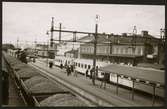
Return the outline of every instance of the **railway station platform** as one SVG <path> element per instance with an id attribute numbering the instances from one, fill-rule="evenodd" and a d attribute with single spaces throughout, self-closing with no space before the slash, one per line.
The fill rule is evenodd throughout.
<path id="1" fill-rule="evenodd" d="M 142 93 L 137 93 L 135 92 L 134 100 L 131 99 L 132 93 L 131 95 L 131 90 L 119 87 L 119 91 L 117 96 L 116 91 L 116 86 L 111 84 L 107 84 L 106 87 L 106 89 L 100 87 L 101 82 L 98 80 L 96 80 L 96 85 L 94 86 L 91 79 L 85 77 L 84 75 L 78 74 L 77 77 L 73 76 L 73 74 L 69 76 L 67 76 L 66 71 L 65 69 L 61 69 L 55 66 L 53 68 L 49 68 L 47 64 L 43 61 L 38 60 L 37 59 L 35 63 L 30 63 L 28 64 L 36 68 L 42 72 L 43 72 L 44 75 L 49 77 L 50 79 L 54 79 L 60 82 L 61 82 L 67 86 L 71 89 L 76 91 L 76 92 L 81 94 L 81 95 L 85 96 L 96 103 L 101 106 L 110 106 L 127 107 L 131 106 L 135 107 L 138 106 L 142 106 L 146 107 L 148 106 L 152 106 L 152 96 L 146 95 L 140 94 Z M 164 106 L 163 101 L 157 98 L 156 98 L 153 106 Z"/>

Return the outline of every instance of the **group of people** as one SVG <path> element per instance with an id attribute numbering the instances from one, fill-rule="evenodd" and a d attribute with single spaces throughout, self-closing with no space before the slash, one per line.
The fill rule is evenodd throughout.
<path id="1" fill-rule="evenodd" d="M 86 79 L 88 76 L 91 80 L 94 76 L 98 76 L 98 67 L 97 65 L 95 70 L 94 67 L 92 69 L 88 68 L 86 71 Z M 90 71 L 90 75 L 88 74 Z"/>
<path id="2" fill-rule="evenodd" d="M 88 78 L 92 79 L 93 84 L 95 85 L 95 78 L 98 77 L 98 67 L 97 65 L 95 69 L 94 67 L 90 69 L 90 68 L 87 69 L 85 73 L 86 78 L 90 77 Z M 77 71 L 75 69 L 75 65 L 71 64 L 72 65 L 68 65 L 66 62 L 64 66 L 65 67 L 67 75 L 68 76 L 72 75 L 73 73 L 73 76 L 77 77 Z M 102 71 L 103 77 L 104 78 L 102 78 L 100 87 L 102 87 L 106 88 L 106 84 L 109 79 L 109 75 L 110 77 L 109 73 L 103 72 Z M 61 62 L 60 67 L 62 69 L 63 69 L 63 65 Z M 50 63 L 50 66 L 52 66 L 52 63 Z"/>
<path id="3" fill-rule="evenodd" d="M 67 76 L 71 75 L 73 72 L 73 76 L 77 77 L 77 71 L 75 69 L 75 65 L 67 65 L 66 68 Z"/>
<path id="4" fill-rule="evenodd" d="M 91 80 L 92 79 L 93 84 L 95 85 L 95 78 L 98 77 L 98 68 L 97 65 L 95 70 L 94 67 L 91 69 L 87 69 L 86 72 L 86 79 L 88 76 Z M 101 84 L 100 87 L 103 88 L 101 87 L 106 88 L 106 84 L 108 81 L 110 77 L 109 73 L 105 72 L 102 72 L 103 76 L 101 80 Z M 90 74 L 90 75 L 89 76 L 89 74 Z"/>

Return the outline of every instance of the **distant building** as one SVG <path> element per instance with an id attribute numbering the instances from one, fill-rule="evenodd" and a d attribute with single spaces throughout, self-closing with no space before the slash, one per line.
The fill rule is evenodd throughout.
<path id="1" fill-rule="evenodd" d="M 78 50 L 73 50 L 72 48 L 72 50 L 65 52 L 65 57 L 74 58 L 78 58 Z"/>
<path id="2" fill-rule="evenodd" d="M 80 48 L 79 50 L 81 44 L 83 44 L 92 40 L 93 37 L 91 35 L 87 35 L 89 36 L 79 38 L 79 39 L 76 40 L 79 42 L 72 42 L 72 38 L 71 41 L 70 39 L 68 43 L 68 41 L 63 43 L 60 43 L 57 47 L 57 51 L 58 49 L 57 54 L 57 55 L 62 56 L 64 56 L 66 52 L 71 51 L 73 48 L 73 50 L 77 50 L 78 52 L 78 56 L 76 57 L 80 58 L 80 54 L 79 56 L 80 52 Z"/>
<path id="3" fill-rule="evenodd" d="M 121 35 L 117 35 L 111 34 L 113 35 L 108 36 L 104 34 L 103 35 L 99 35 L 97 39 L 97 60 L 104 61 L 108 61 L 112 63 L 132 64 L 135 65 L 140 62 L 153 63 L 162 63 L 162 62 L 164 59 L 164 55 L 163 46 L 161 42 L 161 39 L 156 38 L 148 34 L 148 31 L 142 31 L 141 34 L 133 35 L 128 35 L 125 33 Z M 93 43 L 86 43 L 80 45 L 80 57 L 83 58 L 93 59 L 94 55 L 93 56 L 94 51 L 94 47 Z M 93 39 L 92 41 L 89 42 L 93 42 Z"/>
<path id="4" fill-rule="evenodd" d="M 41 57 L 48 57 L 48 45 L 40 44 L 36 44 L 36 47 L 37 55 Z"/>
<path id="5" fill-rule="evenodd" d="M 57 44 L 54 44 L 52 48 L 48 45 L 46 44 L 36 44 L 36 47 L 35 48 L 37 52 L 37 55 L 41 57 L 47 57 L 54 58 L 57 52 Z"/>

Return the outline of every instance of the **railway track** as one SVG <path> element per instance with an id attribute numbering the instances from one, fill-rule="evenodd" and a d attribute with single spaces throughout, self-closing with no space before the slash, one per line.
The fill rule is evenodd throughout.
<path id="1" fill-rule="evenodd" d="M 17 74 L 17 73 L 14 68 L 12 68 L 8 61 L 8 60 L 5 61 L 9 64 L 11 73 L 10 77 L 11 76 L 13 81 L 16 85 L 17 86 L 17 90 L 19 90 L 21 98 L 23 99 L 24 103 L 28 106 L 36 106 L 41 107 L 41 106 L 37 99 L 39 98 L 36 97 L 35 99 L 35 95 L 31 95 L 27 90 L 27 88 L 24 83 L 27 79 L 23 78 L 20 78 Z M 86 105 L 84 106 L 95 106 L 97 105 L 89 101 L 85 98 L 81 96 L 77 95 L 78 94 L 74 91 L 67 89 L 72 96 L 74 95 L 75 97 L 80 98 L 77 100 L 82 100 Z M 49 78 L 51 77 L 47 77 L 49 76 L 43 73 L 45 71 L 43 71 L 38 68 L 35 68 L 39 70 L 38 74 L 36 75 L 42 75 L 42 76 L 47 78 L 50 81 L 52 81 L 52 83 L 59 84 L 62 89 L 66 89 L 63 85 L 52 79 Z M 53 95 L 55 94 L 50 94 Z M 49 94 L 48 92 L 47 94 Z"/>

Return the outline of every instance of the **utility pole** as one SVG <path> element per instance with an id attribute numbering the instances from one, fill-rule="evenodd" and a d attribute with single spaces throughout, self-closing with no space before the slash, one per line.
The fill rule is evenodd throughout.
<path id="1" fill-rule="evenodd" d="M 95 85 L 95 80 L 97 71 L 96 73 L 96 52 L 97 44 L 97 40 L 98 26 L 98 21 L 99 17 L 100 16 L 96 15 L 96 23 L 95 28 L 94 41 L 94 53 L 93 64 L 93 68 L 92 81 L 93 85 Z"/>
<path id="2" fill-rule="evenodd" d="M 50 46 L 52 49 L 53 45 L 53 36 L 54 24 L 54 17 L 52 17 L 51 27 L 51 31 L 50 29 L 51 33 Z"/>
<path id="3" fill-rule="evenodd" d="M 17 47 L 18 49 L 19 38 L 17 38 Z"/>
<path id="4" fill-rule="evenodd" d="M 133 55 L 135 55 L 136 47 L 136 38 L 137 30 L 135 25 L 133 31 L 133 36 L 132 49 Z M 133 61 L 133 66 L 136 66 L 136 58 L 134 58 Z"/>
<path id="5" fill-rule="evenodd" d="M 76 32 L 73 32 L 73 50 L 74 48 L 74 42 L 76 42 Z"/>
<path id="6" fill-rule="evenodd" d="M 34 42 L 35 46 L 34 44 L 34 49 L 35 57 L 37 55 L 36 51 L 36 47 L 37 43 L 36 38 Z"/>
<path id="7" fill-rule="evenodd" d="M 132 49 L 134 54 L 136 47 L 136 37 L 137 31 L 136 26 L 134 26 L 133 33 L 133 43 L 132 41 L 133 48 Z"/>
<path id="8" fill-rule="evenodd" d="M 59 44 L 61 41 L 61 31 L 62 25 L 63 24 L 59 23 L 59 31 L 60 29 L 59 34 Z"/>

